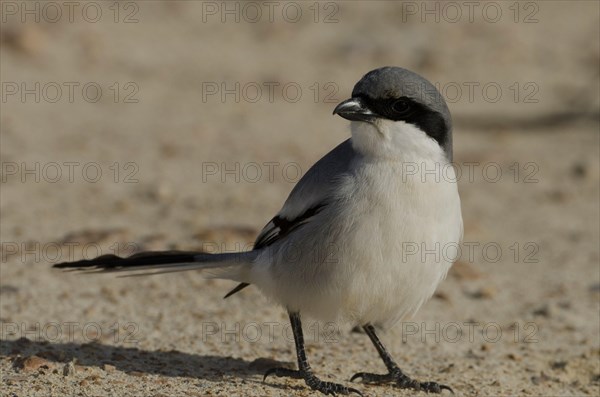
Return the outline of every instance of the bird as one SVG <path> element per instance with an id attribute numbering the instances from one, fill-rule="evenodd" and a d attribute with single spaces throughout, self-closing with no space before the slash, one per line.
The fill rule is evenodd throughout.
<path id="1" fill-rule="evenodd" d="M 211 253 L 188 251 L 167 251 L 141 252 L 128 257 L 105 255 L 92 259 L 54 264 L 55 268 L 95 273 L 116 272 L 128 275 L 141 275 L 200 270 L 207 276 L 235 281 L 239 284 L 224 297 L 229 297 L 252 285 L 287 311 L 294 336 L 298 369 L 278 367 L 266 371 L 263 381 L 272 376 L 303 380 L 310 389 L 328 395 L 363 394 L 358 389 L 320 379 L 311 368 L 305 351 L 302 323 L 303 317 L 329 321 L 345 321 L 361 328 L 371 341 L 387 369 L 387 374 L 360 372 L 350 378 L 350 383 L 359 380 L 364 384 L 379 384 L 404 389 L 422 390 L 431 393 L 454 392 L 449 386 L 432 381 L 417 381 L 403 371 L 380 340 L 378 334 L 414 313 L 432 296 L 452 265 L 454 259 L 441 255 L 407 255 L 407 244 L 416 244 L 424 250 L 460 243 L 463 233 L 461 204 L 452 163 L 452 119 L 444 98 L 432 83 L 420 75 L 405 68 L 386 65 L 368 72 L 355 84 L 350 98 L 338 104 L 332 113 L 350 121 L 350 136 L 314 164 L 295 185 L 281 209 L 260 232 L 252 249 L 245 252 Z"/>

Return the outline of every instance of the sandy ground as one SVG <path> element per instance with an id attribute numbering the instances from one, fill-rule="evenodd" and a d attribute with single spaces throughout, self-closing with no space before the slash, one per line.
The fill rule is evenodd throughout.
<path id="1" fill-rule="evenodd" d="M 459 2 L 460 18 L 442 3 L 422 2 L 276 3 L 270 22 L 265 3 L 252 3 L 262 10 L 261 18 L 243 3 L 229 2 L 227 15 L 221 2 L 113 2 L 77 3 L 71 22 L 63 2 L 52 2 L 64 12 L 60 18 L 44 3 L 28 2 L 34 14 L 21 14 L 24 3 L 3 1 L 1 33 L 1 184 L 0 353 L 1 396 L 156 396 L 189 395 L 266 396 L 314 395 L 302 382 L 277 378 L 262 382 L 262 373 L 275 364 L 295 365 L 294 347 L 285 312 L 251 288 L 223 302 L 222 296 L 235 284 L 192 273 L 143 278 L 79 275 L 52 270 L 49 263 L 108 253 L 127 254 L 146 249 L 242 250 L 280 207 L 296 180 L 313 162 L 348 136 L 347 122 L 330 114 L 335 104 L 349 96 L 353 85 L 366 71 L 382 65 L 400 65 L 419 72 L 438 84 L 447 98 L 455 120 L 455 160 L 463 172 L 459 182 L 467 247 L 434 298 L 415 316 L 381 336 L 403 369 L 414 377 L 448 383 L 460 396 L 572 396 L 600 394 L 599 141 L 599 2 L 497 2 L 477 4 L 470 22 L 468 9 Z M 318 376 L 345 382 L 357 371 L 383 371 L 383 366 L 366 336 L 341 325 L 313 323 L 305 320 L 308 356 Z M 410 391 L 358 384 L 366 396 L 414 395 Z M 431 6 L 438 15 L 422 12 Z"/>

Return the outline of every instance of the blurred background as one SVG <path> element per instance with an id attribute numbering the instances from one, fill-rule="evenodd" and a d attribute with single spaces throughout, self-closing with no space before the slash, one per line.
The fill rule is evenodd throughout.
<path id="1" fill-rule="evenodd" d="M 197 273 L 150 278 L 116 279 L 111 276 L 86 277 L 52 271 L 49 263 L 113 253 L 124 255 L 147 249 L 239 250 L 248 247 L 310 165 L 349 136 L 347 121 L 330 114 L 337 103 L 349 97 L 354 84 L 369 70 L 386 65 L 402 66 L 429 78 L 445 96 L 454 119 L 454 160 L 458 168 L 467 247 L 434 298 L 409 322 L 417 328 L 400 325 L 383 337 L 406 373 L 450 384 L 459 395 L 598 395 L 600 391 L 600 217 L 599 210 L 600 7 L 597 1 L 370 2 L 54 1 L 2 1 L 0 33 L 1 223 L 0 310 L 3 395 L 290 395 L 312 395 L 302 383 L 278 378 L 262 384 L 262 373 L 276 361 L 294 362 L 293 341 L 283 333 L 287 315 L 252 288 L 222 302 L 231 282 L 207 280 Z M 308 354 L 319 375 L 346 380 L 356 371 L 383 370 L 367 338 L 339 327 L 334 344 L 317 336 L 309 341 Z M 368 395 L 412 395 L 384 387 L 358 386 Z M 278 322 L 274 338 L 266 338 L 265 322 Z M 257 323 L 263 337 L 253 338 L 243 331 Z"/>

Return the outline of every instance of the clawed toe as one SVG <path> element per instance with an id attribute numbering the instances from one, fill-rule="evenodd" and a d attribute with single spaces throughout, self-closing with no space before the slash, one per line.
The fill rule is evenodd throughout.
<path id="1" fill-rule="evenodd" d="M 295 339 L 299 370 L 281 367 L 270 368 L 264 375 L 263 382 L 271 375 L 296 379 L 303 379 L 308 387 L 323 394 L 334 396 L 338 394 L 345 395 L 354 394 L 363 397 L 363 395 L 359 390 L 336 383 L 323 381 L 314 375 L 306 357 L 299 313 L 295 312 L 289 312 L 290 320 Z M 351 377 L 350 382 L 360 378 L 363 383 L 382 384 L 391 384 L 398 388 L 420 390 L 440 394 L 444 389 L 454 393 L 450 387 L 433 382 L 420 382 L 412 379 L 402 372 L 385 349 L 377 337 L 373 326 L 368 324 L 363 327 L 365 333 L 369 336 L 379 353 L 390 373 L 384 374 L 375 374 L 363 372 L 357 373 Z"/>
<path id="2" fill-rule="evenodd" d="M 379 374 L 360 372 L 353 375 L 350 379 L 351 383 L 355 380 L 360 378 L 362 383 L 368 383 L 366 384 L 372 383 L 379 384 L 388 383 L 393 381 L 391 374 Z"/>
<path id="3" fill-rule="evenodd" d="M 448 386 L 434 382 L 420 382 L 412 379 L 403 373 L 398 371 L 399 372 L 393 372 L 386 374 L 379 374 L 360 372 L 353 375 L 349 381 L 353 381 L 360 378 L 362 383 L 373 384 L 392 384 L 398 388 L 411 389 L 433 393 L 440 394 L 443 390 L 447 390 L 454 394 L 453 390 Z"/>
<path id="4" fill-rule="evenodd" d="M 436 382 L 430 382 L 419 382 L 420 389 L 427 392 L 432 393 L 440 394 L 443 390 L 448 390 L 451 394 L 455 394 L 452 388 L 446 385 L 440 384 Z"/>
<path id="5" fill-rule="evenodd" d="M 280 377 L 290 377 L 296 379 L 304 379 L 306 384 L 313 390 L 318 391 L 326 395 L 330 395 L 334 396 L 338 394 L 347 395 L 354 393 L 362 397 L 364 396 L 359 390 L 341 385 L 336 383 L 323 381 L 311 373 L 309 372 L 304 372 L 281 367 L 269 369 L 265 374 L 263 380 L 264 382 L 268 376 L 273 375 Z"/>

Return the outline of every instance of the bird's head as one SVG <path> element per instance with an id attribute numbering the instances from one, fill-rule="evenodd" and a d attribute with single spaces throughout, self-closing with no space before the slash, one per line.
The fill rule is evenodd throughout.
<path id="1" fill-rule="evenodd" d="M 433 157 L 436 151 L 444 154 L 447 161 L 452 161 L 452 125 L 450 113 L 444 99 L 434 85 L 416 73 L 397 67 L 383 67 L 369 72 L 354 86 L 351 98 L 340 103 L 335 109 L 333 113 L 351 121 L 352 139 L 355 149 L 366 155 L 382 155 L 395 158 L 398 153 L 414 152 L 415 156 Z"/>

